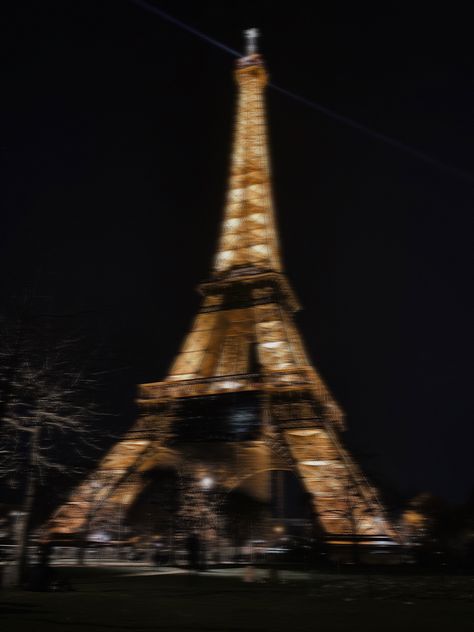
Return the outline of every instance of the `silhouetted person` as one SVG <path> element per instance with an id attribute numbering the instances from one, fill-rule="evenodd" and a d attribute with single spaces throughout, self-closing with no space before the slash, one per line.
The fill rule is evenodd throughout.
<path id="1" fill-rule="evenodd" d="M 51 555 L 53 548 L 52 542 L 46 541 L 39 546 L 38 554 L 38 561 L 40 566 L 46 569 L 49 568 Z"/>
<path id="2" fill-rule="evenodd" d="M 186 543 L 187 554 L 188 560 L 188 567 L 192 570 L 199 570 L 200 554 L 200 540 L 199 536 L 195 531 L 188 536 Z"/>
<path id="3" fill-rule="evenodd" d="M 44 542 L 38 548 L 38 557 L 36 565 L 32 567 L 27 586 L 30 590 L 39 591 L 48 591 L 55 576 L 54 572 L 50 566 L 50 558 L 52 550 L 52 544 L 49 542 Z"/>

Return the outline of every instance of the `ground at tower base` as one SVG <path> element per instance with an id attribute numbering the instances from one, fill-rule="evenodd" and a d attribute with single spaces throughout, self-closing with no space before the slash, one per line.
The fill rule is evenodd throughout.
<path id="1" fill-rule="evenodd" d="M 244 569 L 216 569 L 197 574 L 174 568 L 156 570 L 149 567 L 128 565 L 103 567 L 61 567 L 58 574 L 70 581 L 73 590 L 66 592 L 44 593 L 17 591 L 2 591 L 0 599 L 0 627 L 3 632 L 37 632 L 61 630 L 68 626 L 92 632 L 107 630 L 243 630 L 266 631 L 347 630 L 349 621 L 351 630 L 472 630 L 474 615 L 474 580 L 473 576 L 398 572 L 353 571 L 349 573 L 280 571 L 277 577 L 269 577 L 266 569 L 256 569 L 251 583 L 243 580 L 250 578 Z"/>

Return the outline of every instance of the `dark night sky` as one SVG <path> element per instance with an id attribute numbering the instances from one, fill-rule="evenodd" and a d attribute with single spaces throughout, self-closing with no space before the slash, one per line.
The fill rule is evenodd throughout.
<path id="1" fill-rule="evenodd" d="M 121 412 L 113 422 L 121 430 L 131 421 L 135 383 L 162 379 L 199 305 L 195 285 L 208 276 L 224 199 L 235 97 L 230 56 L 125 0 L 4 3 L 1 17 L 2 60 L 0 290 L 5 301 L 27 289 L 56 313 L 83 313 L 111 370 L 103 395 L 104 405 Z M 268 103 L 275 196 L 286 270 L 305 310 L 296 317 L 313 360 L 348 414 L 349 444 L 384 483 L 405 495 L 428 489 L 451 500 L 462 501 L 473 487 L 470 278 L 471 224 L 474 184 L 439 170 L 368 137 L 279 94 L 269 92 Z M 284 5 L 268 2 L 176 2 L 160 2 L 159 7 L 234 48 L 241 48 L 241 29 L 255 25 L 264 32 L 261 46 L 274 82 L 473 174 L 474 101 L 470 20 L 460 15 L 417 16 L 385 5 L 375 12 L 339 3 L 333 13 L 298 1 Z"/>

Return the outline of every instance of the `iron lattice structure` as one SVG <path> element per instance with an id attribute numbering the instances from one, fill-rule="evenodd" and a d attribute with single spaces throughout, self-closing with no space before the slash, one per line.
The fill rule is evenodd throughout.
<path id="1" fill-rule="evenodd" d="M 107 523 L 113 515 L 126 513 L 148 485 L 146 473 L 156 467 L 181 469 L 192 464 L 218 478 L 224 490 L 240 487 L 259 500 L 269 499 L 268 472 L 275 469 L 289 470 L 297 474 L 310 500 L 314 522 L 329 541 L 344 541 L 356 536 L 367 541 L 394 539 L 394 534 L 376 494 L 341 441 L 343 414 L 310 361 L 292 315 L 299 307 L 282 268 L 273 207 L 263 94 L 268 77 L 260 54 L 253 53 L 238 60 L 235 74 L 238 87 L 238 102 L 229 185 L 219 244 L 210 279 L 199 287 L 203 297 L 201 308 L 164 381 L 139 386 L 139 419 L 51 519 L 48 527 L 53 537 L 76 536 L 90 529 L 91 524 Z"/>

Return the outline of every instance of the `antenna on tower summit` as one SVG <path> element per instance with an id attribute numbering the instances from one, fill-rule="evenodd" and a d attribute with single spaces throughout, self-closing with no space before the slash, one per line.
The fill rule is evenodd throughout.
<path id="1" fill-rule="evenodd" d="M 244 31 L 245 43 L 246 44 L 245 49 L 245 55 L 248 56 L 253 55 L 257 53 L 257 39 L 259 36 L 259 30 L 256 28 L 251 28 Z"/>

